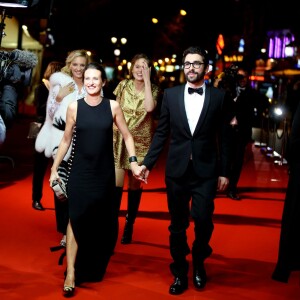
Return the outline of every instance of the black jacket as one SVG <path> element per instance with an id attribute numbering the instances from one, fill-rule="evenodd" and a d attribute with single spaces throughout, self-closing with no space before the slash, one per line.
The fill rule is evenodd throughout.
<path id="1" fill-rule="evenodd" d="M 179 177 L 183 175 L 186 170 L 192 154 L 192 159 L 197 175 L 204 178 L 208 178 L 216 176 L 221 176 L 228 177 L 229 165 L 230 137 L 229 126 L 227 125 L 229 121 L 229 113 L 224 92 L 214 87 L 206 86 L 204 103 L 202 111 L 193 135 L 191 134 L 185 110 L 184 101 L 184 93 L 185 85 L 181 85 L 165 89 L 163 97 L 159 122 L 149 150 L 144 160 L 143 164 L 151 171 L 164 147 L 165 143 L 169 139 L 169 145 L 166 166 L 166 176 Z"/>

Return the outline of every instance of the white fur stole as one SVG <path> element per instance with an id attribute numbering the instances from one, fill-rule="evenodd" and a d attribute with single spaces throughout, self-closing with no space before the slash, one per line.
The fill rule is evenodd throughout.
<path id="1" fill-rule="evenodd" d="M 50 80 L 50 86 L 49 95 L 47 101 L 47 109 L 46 118 L 45 122 L 40 131 L 36 139 L 35 145 L 35 149 L 39 152 L 44 152 L 46 157 L 54 157 L 57 151 L 57 149 L 63 136 L 66 122 L 66 114 L 68 105 L 76 99 L 76 90 L 72 93 L 63 98 L 60 104 L 56 109 L 52 118 L 53 111 L 52 109 L 55 102 L 55 98 L 61 87 L 66 85 L 71 82 L 74 82 L 71 77 L 61 72 L 58 72 L 51 75 Z M 65 161 L 69 158 L 71 150 L 71 146 L 64 158 Z"/>

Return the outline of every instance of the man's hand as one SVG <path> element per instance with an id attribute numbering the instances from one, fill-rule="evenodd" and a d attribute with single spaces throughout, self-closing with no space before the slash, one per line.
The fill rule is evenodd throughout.
<path id="1" fill-rule="evenodd" d="M 143 178 L 143 181 L 146 183 L 148 183 L 148 177 L 150 173 L 150 172 L 145 165 L 143 165 L 141 166 L 142 170 L 142 174 L 141 174 Z"/>
<path id="2" fill-rule="evenodd" d="M 226 177 L 220 177 L 222 176 L 218 177 L 218 183 L 217 190 L 219 191 L 223 191 L 227 188 L 229 181 L 230 180 Z"/>

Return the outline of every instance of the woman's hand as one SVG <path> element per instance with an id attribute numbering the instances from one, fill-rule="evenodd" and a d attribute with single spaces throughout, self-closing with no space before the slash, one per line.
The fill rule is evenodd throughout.
<path id="1" fill-rule="evenodd" d="M 75 88 L 75 83 L 73 82 L 71 82 L 69 83 L 60 89 L 56 97 L 56 101 L 59 102 L 60 102 L 64 99 L 63 98 L 70 94 L 74 92 Z"/>
<path id="2" fill-rule="evenodd" d="M 147 178 L 145 176 L 145 169 L 141 166 L 140 166 L 136 163 L 132 163 L 130 164 L 131 166 L 131 170 L 133 175 L 136 179 L 141 181 L 147 184 Z"/>
<path id="3" fill-rule="evenodd" d="M 54 180 L 55 182 L 55 180 L 61 182 L 61 180 L 58 174 L 57 170 L 51 170 L 50 179 L 49 178 L 50 186 L 51 188 Z"/>
<path id="4" fill-rule="evenodd" d="M 148 65 L 146 61 L 143 62 L 142 73 L 144 81 L 147 80 L 149 80 L 150 81 L 151 67 L 148 67 Z"/>

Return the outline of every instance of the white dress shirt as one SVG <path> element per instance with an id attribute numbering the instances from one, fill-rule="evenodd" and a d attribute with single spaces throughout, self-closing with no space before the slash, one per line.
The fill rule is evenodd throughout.
<path id="1" fill-rule="evenodd" d="M 190 94 L 188 93 L 188 89 L 189 85 L 187 84 L 186 83 L 184 95 L 184 99 L 185 109 L 190 129 L 192 136 L 193 134 L 199 119 L 203 106 L 204 102 L 205 88 L 205 84 L 202 86 L 203 90 L 203 94 L 201 95 L 197 93 Z"/>

